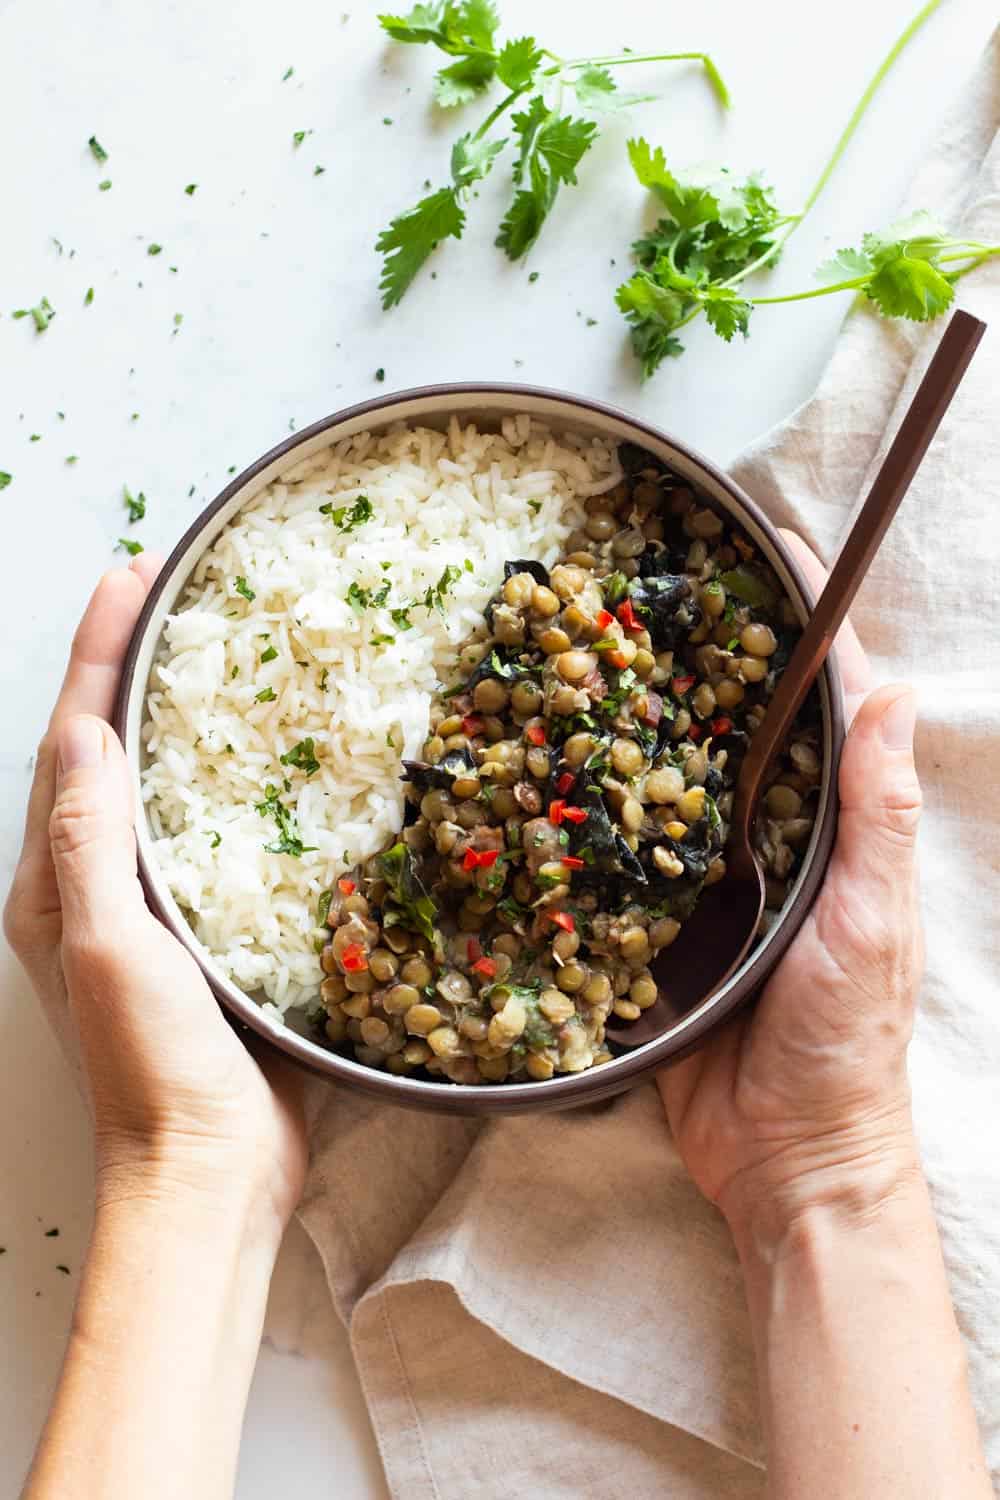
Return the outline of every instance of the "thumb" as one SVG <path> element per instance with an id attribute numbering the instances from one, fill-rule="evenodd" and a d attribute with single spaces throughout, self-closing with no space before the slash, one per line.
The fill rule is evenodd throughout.
<path id="1" fill-rule="evenodd" d="M 839 779 L 841 805 L 837 855 L 851 878 L 861 881 L 869 892 L 891 891 L 913 875 L 915 864 L 916 839 L 921 807 L 921 792 L 914 761 L 913 740 L 917 706 L 911 688 L 899 684 L 880 689 L 868 697 L 857 713 L 843 751 Z"/>
<path id="2" fill-rule="evenodd" d="M 87 714 L 69 717 L 59 728 L 55 802 L 49 824 L 49 836 L 62 909 L 64 941 L 71 946 L 100 951 L 116 940 L 131 911 L 143 908 L 141 889 L 137 880 L 132 796 L 126 759 L 118 738 L 106 722 Z"/>

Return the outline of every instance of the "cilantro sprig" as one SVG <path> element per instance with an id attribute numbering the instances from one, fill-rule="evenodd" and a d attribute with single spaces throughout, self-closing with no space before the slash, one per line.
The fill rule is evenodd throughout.
<path id="1" fill-rule="evenodd" d="M 384 261 L 380 284 L 384 309 L 398 304 L 425 262 L 442 239 L 463 237 L 469 194 L 489 173 L 512 137 L 490 135 L 502 117 L 516 105 L 523 104 L 510 118 L 517 154 L 513 167 L 514 196 L 500 226 L 496 243 L 513 261 L 522 257 L 537 239 L 562 187 L 577 184 L 576 168 L 599 134 L 596 121 L 564 112 L 561 100 L 569 92 L 582 115 L 604 114 L 656 97 L 620 92 L 611 69 L 634 63 L 698 61 L 722 106 L 729 105 L 727 89 L 711 57 L 699 52 L 638 54 L 565 60 L 527 35 L 501 42 L 497 35 L 500 23 L 494 0 L 432 0 L 414 5 L 409 14 L 379 16 L 384 31 L 398 43 L 434 46 L 453 60 L 435 74 L 434 101 L 445 110 L 472 103 L 497 81 L 508 91 L 475 131 L 463 134 L 452 145 L 449 184 L 436 189 L 392 220 L 375 244 Z"/>
<path id="2" fill-rule="evenodd" d="M 345 506 L 334 508 L 331 502 L 319 506 L 320 512 L 329 516 L 336 527 L 344 533 L 350 533 L 372 518 L 374 511 L 367 495 L 361 494 L 351 508 Z"/>
<path id="3" fill-rule="evenodd" d="M 701 315 L 725 342 L 748 333 L 754 308 L 848 291 L 862 295 L 885 316 L 925 321 L 941 315 L 953 302 L 955 282 L 1000 252 L 1000 247 L 954 237 L 925 212 L 865 236 L 860 247 L 843 249 L 818 269 L 816 288 L 777 296 L 748 297 L 741 286 L 750 276 L 776 264 L 785 243 L 817 201 L 893 63 L 941 1 L 929 0 L 900 36 L 872 78 L 799 213 L 782 213 L 769 187 L 755 174 L 740 181 L 725 168 L 684 172 L 668 165 L 663 151 L 640 138 L 629 142 L 629 159 L 639 183 L 653 194 L 665 212 L 653 231 L 632 245 L 637 271 L 617 289 L 616 300 L 629 325 L 632 345 L 645 376 L 651 376 L 663 361 L 684 351 L 678 332 Z"/>

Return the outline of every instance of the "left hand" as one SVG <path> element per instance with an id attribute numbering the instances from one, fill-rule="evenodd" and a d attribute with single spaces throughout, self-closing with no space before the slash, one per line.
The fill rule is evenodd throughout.
<path id="1" fill-rule="evenodd" d="M 294 1071 L 275 1056 L 260 1065 L 230 1028 L 194 959 L 148 911 L 137 875 L 131 783 L 124 752 L 109 723 L 124 653 L 157 567 L 147 553 L 101 579 L 76 634 L 64 683 L 38 754 L 22 852 L 4 914 L 6 932 L 60 1040 L 81 1061 L 95 1124 L 98 1203 L 181 1187 L 229 1201 L 238 1193 L 255 1223 L 269 1232 L 283 1228 L 300 1195 L 308 1151 Z"/>

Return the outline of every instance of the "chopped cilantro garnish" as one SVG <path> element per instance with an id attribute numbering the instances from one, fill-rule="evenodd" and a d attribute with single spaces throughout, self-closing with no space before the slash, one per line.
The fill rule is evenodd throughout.
<path id="1" fill-rule="evenodd" d="M 104 192 L 108 191 L 112 188 L 112 183 L 110 179 L 103 179 L 98 185 L 99 191 Z"/>
<path id="2" fill-rule="evenodd" d="M 299 130 L 294 132 L 292 137 L 294 147 L 297 148 L 303 143 L 307 135 L 313 133 L 311 129 L 309 130 Z"/>
<path id="3" fill-rule="evenodd" d="M 393 735 L 393 733 L 390 729 L 386 734 L 386 744 L 388 748 L 395 750 L 396 746 Z"/>
<path id="4" fill-rule="evenodd" d="M 374 379 L 375 377 L 376 382 L 382 383 L 385 379 L 385 370 L 383 366 L 376 369 Z"/>
<path id="5" fill-rule="evenodd" d="M 235 591 L 243 597 L 249 602 L 253 602 L 256 597 L 255 592 L 248 585 L 245 577 L 238 575 L 235 580 L 234 585 Z"/>
<path id="6" fill-rule="evenodd" d="M 41 435 L 36 433 L 30 434 L 29 440 L 32 444 L 36 442 L 41 441 Z"/>
<path id="7" fill-rule="evenodd" d="M 290 65 L 282 76 L 282 82 L 286 81 L 292 77 L 294 73 L 294 67 Z"/>
<path id="8" fill-rule="evenodd" d="M 328 515 L 341 532 L 350 533 L 372 517 L 374 513 L 373 508 L 367 496 L 362 493 L 351 508 L 345 506 L 334 508 L 330 502 L 319 507 L 321 513 Z"/>
<path id="9" fill-rule="evenodd" d="M 139 554 L 144 550 L 142 544 L 138 541 L 125 538 L 119 538 L 116 549 L 122 548 L 131 556 L 135 556 Z"/>
<path id="10" fill-rule="evenodd" d="M 400 630 L 409 630 L 413 628 L 412 622 L 409 617 L 409 608 L 413 606 L 390 609 L 390 616 L 393 621 Z"/>
<path id="11" fill-rule="evenodd" d="M 147 256 L 156 256 L 162 253 L 162 246 L 154 241 L 147 246 Z"/>
<path id="12" fill-rule="evenodd" d="M 235 679 L 239 674 L 239 665 L 234 665 L 232 669 L 230 674 L 231 680 L 235 680 Z"/>
<path id="13" fill-rule="evenodd" d="M 0 490 L 3 490 L 11 484 L 13 476 L 8 472 L 4 471 L 0 471 Z"/>
<path id="14" fill-rule="evenodd" d="M 290 750 L 279 758 L 282 765 L 295 767 L 303 771 L 306 777 L 311 777 L 321 766 L 314 753 L 315 749 L 314 739 L 310 737 L 299 742 Z"/>
<path id="15" fill-rule="evenodd" d="M 277 696 L 272 686 L 267 686 L 256 694 L 255 701 L 259 703 L 266 703 L 275 701 Z"/>
<path id="16" fill-rule="evenodd" d="M 278 654 L 277 650 L 272 646 L 268 646 L 261 655 L 260 659 L 262 663 L 267 663 L 277 658 Z"/>
<path id="17" fill-rule="evenodd" d="M 218 831 L 212 830 L 210 832 L 211 841 L 210 846 L 213 849 L 218 848 L 222 841 L 222 837 Z"/>
<path id="18" fill-rule="evenodd" d="M 68 465 L 72 465 L 78 462 L 78 455 L 75 454 L 67 455 L 64 461 Z"/>
<path id="19" fill-rule="evenodd" d="M 371 643 L 375 645 L 395 644 L 395 636 L 387 634 L 377 634 L 372 637 Z"/>
<path id="20" fill-rule="evenodd" d="M 529 283 L 534 284 L 539 278 L 540 273 L 537 271 L 533 271 L 529 274 L 528 279 Z"/>
<path id="21" fill-rule="evenodd" d="M 347 602 L 357 609 L 362 610 L 371 607 L 380 607 L 384 605 L 390 593 L 391 585 L 389 581 L 385 581 L 378 590 L 374 590 L 360 586 L 355 579 L 350 586 L 345 597 Z"/>
<path id="22" fill-rule="evenodd" d="M 326 170 L 324 166 L 318 164 L 314 167 L 313 174 L 314 176 L 323 175 Z"/>
<path id="23" fill-rule="evenodd" d="M 193 196 L 198 186 L 196 183 L 190 183 L 184 187 L 185 194 L 189 196 Z"/>
<path id="24" fill-rule="evenodd" d="M 126 484 L 123 488 L 124 503 L 128 510 L 130 523 L 134 523 L 144 518 L 146 511 L 146 497 L 142 491 L 136 496 L 132 495 Z"/>
<path id="25" fill-rule="evenodd" d="M 532 511 L 536 516 L 541 510 L 542 506 L 542 502 L 536 499 L 528 499 L 527 504 Z"/>
<path id="26" fill-rule="evenodd" d="M 436 584 L 426 590 L 421 601 L 426 609 L 436 608 L 443 614 L 444 601 L 452 586 L 462 575 L 462 568 L 454 564 L 448 564 Z"/>
<path id="27" fill-rule="evenodd" d="M 305 852 L 311 852 L 317 846 L 303 846 L 294 817 L 291 811 L 280 802 L 278 788 L 272 784 L 267 784 L 265 791 L 265 800 L 255 805 L 255 809 L 261 817 L 273 817 L 277 826 L 278 838 L 276 842 L 265 846 L 266 852 L 300 857 Z"/>
<path id="28" fill-rule="evenodd" d="M 34 323 L 36 332 L 41 333 L 46 330 L 51 320 L 56 314 L 47 297 L 43 296 L 37 305 L 27 308 L 21 308 L 12 312 L 12 319 L 17 320 L 30 316 Z"/>
<path id="29" fill-rule="evenodd" d="M 322 926 L 326 924 L 333 898 L 333 892 L 330 888 L 320 893 L 317 904 L 317 925 Z"/>
<path id="30" fill-rule="evenodd" d="M 88 140 L 88 145 L 93 156 L 97 162 L 102 163 L 108 159 L 108 154 L 96 137 L 96 135 L 92 135 Z"/>
<path id="31" fill-rule="evenodd" d="M 329 676 L 329 668 L 323 668 L 319 680 L 318 685 L 320 691 L 325 691 L 326 689 Z"/>
<path id="32" fill-rule="evenodd" d="M 92 304 L 94 299 L 94 287 L 89 287 L 84 298 L 84 305 L 88 306 Z"/>

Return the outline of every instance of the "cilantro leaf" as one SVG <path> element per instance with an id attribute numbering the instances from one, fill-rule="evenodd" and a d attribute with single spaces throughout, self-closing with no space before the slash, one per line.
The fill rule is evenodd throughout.
<path id="1" fill-rule="evenodd" d="M 926 321 L 937 317 L 947 309 L 954 299 L 954 285 L 927 259 L 907 254 L 901 245 L 896 253 L 883 252 L 876 256 L 876 271 L 863 291 L 887 317 L 902 317 L 916 321 Z"/>
<path id="2" fill-rule="evenodd" d="M 256 596 L 255 592 L 248 586 L 246 578 L 239 574 L 234 581 L 234 590 L 249 602 L 253 602 Z"/>
<path id="3" fill-rule="evenodd" d="M 745 192 L 725 168 L 705 169 L 701 172 L 673 172 L 668 169 L 662 148 L 651 149 L 645 139 L 639 138 L 628 142 L 629 158 L 639 183 L 649 189 L 664 203 L 671 217 L 681 228 L 688 229 L 714 222 L 729 230 L 739 230 L 747 222 L 749 210 Z"/>
<path id="4" fill-rule="evenodd" d="M 616 303 L 630 324 L 630 336 L 633 350 L 640 361 L 644 376 L 649 379 L 666 357 L 674 357 L 683 352 L 683 346 L 672 333 L 683 313 L 684 301 L 675 291 L 662 286 L 646 272 L 640 271 L 616 290 Z"/>
<path id="5" fill-rule="evenodd" d="M 718 286 L 707 288 L 703 303 L 706 319 L 715 332 L 728 343 L 737 331 L 747 336 L 752 304 L 730 288 Z"/>
<path id="6" fill-rule="evenodd" d="M 573 76 L 572 82 L 580 108 L 597 114 L 626 109 L 641 103 L 654 101 L 658 96 L 650 93 L 621 93 L 611 73 L 603 66 L 590 65 Z"/>
<path id="7" fill-rule="evenodd" d="M 0 490 L 3 490 L 11 484 L 13 476 L 8 472 L 4 471 L 0 471 Z"/>
<path id="8" fill-rule="evenodd" d="M 871 259 L 865 252 L 847 247 L 838 250 L 835 255 L 829 258 L 818 267 L 815 273 L 816 281 L 831 284 L 871 274 L 873 267 Z"/>
<path id="9" fill-rule="evenodd" d="M 443 108 L 454 108 L 468 103 L 487 89 L 492 81 L 496 66 L 493 57 L 486 54 L 474 53 L 442 69 L 435 76 L 433 91 L 435 102 Z"/>
<path id="10" fill-rule="evenodd" d="M 276 701 L 277 696 L 272 686 L 269 685 L 255 695 L 255 702 L 260 703 L 267 703 Z"/>
<path id="11" fill-rule="evenodd" d="M 461 55 L 479 51 L 492 52 L 495 33 L 500 19 L 491 0 L 433 0 L 432 3 L 417 3 L 407 15 L 379 15 L 378 20 L 388 35 L 398 42 L 417 44 L 431 44 L 452 55 Z"/>
<path id="12" fill-rule="evenodd" d="M 508 41 L 501 50 L 497 61 L 496 72 L 498 78 L 509 90 L 518 91 L 526 89 L 532 81 L 542 59 L 542 52 L 536 45 L 534 37 L 527 36 Z"/>
<path id="13" fill-rule="evenodd" d="M 457 188 L 445 188 L 427 196 L 413 208 L 396 217 L 380 235 L 374 248 L 385 257 L 380 282 L 383 309 L 397 305 L 421 267 L 441 240 L 448 237 L 461 238 L 465 223 L 465 214 L 457 199 Z"/>
<path id="14" fill-rule="evenodd" d="M 576 184 L 576 167 L 596 136 L 597 126 L 593 123 L 550 112 L 541 94 L 531 99 L 527 110 L 514 115 L 512 122 L 520 143 L 519 157 L 514 167 L 514 180 L 519 189 L 501 225 L 496 243 L 505 250 L 510 259 L 518 259 L 534 243 L 555 201 L 560 184 Z"/>
<path id="15" fill-rule="evenodd" d="M 451 159 L 451 172 L 456 189 L 463 189 L 487 176 L 496 158 L 507 144 L 506 140 L 492 141 L 482 138 L 477 140 L 472 134 L 465 134 L 456 141 L 453 147 Z"/>
<path id="16" fill-rule="evenodd" d="M 94 158 L 98 163 L 102 163 L 108 160 L 108 154 L 96 137 L 96 135 L 92 135 L 88 140 L 88 145 Z"/>
<path id="17" fill-rule="evenodd" d="M 143 547 L 141 543 L 137 541 L 119 537 L 115 551 L 122 547 L 130 556 L 136 556 L 143 552 Z"/>

